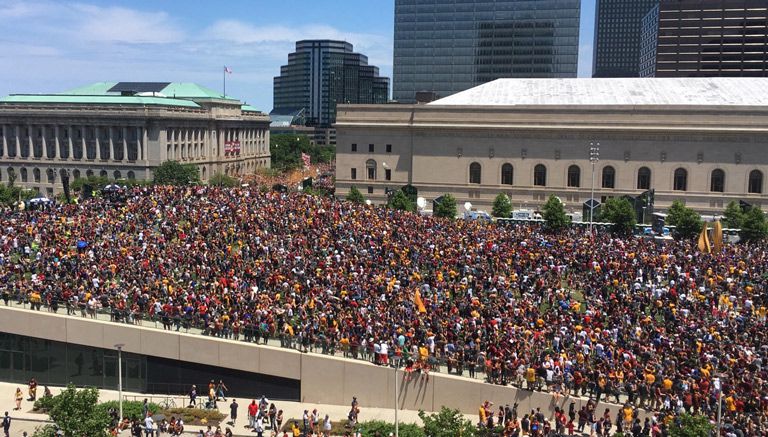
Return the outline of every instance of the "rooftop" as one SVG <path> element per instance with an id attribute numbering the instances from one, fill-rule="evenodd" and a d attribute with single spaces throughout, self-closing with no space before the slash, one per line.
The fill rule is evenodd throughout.
<path id="1" fill-rule="evenodd" d="M 0 103 L 20 103 L 33 104 L 40 103 L 63 104 L 95 104 L 173 106 L 179 107 L 200 108 L 199 101 L 216 100 L 224 100 L 229 104 L 237 104 L 238 100 L 198 84 L 185 82 L 97 82 L 59 93 L 45 94 L 13 94 L 0 99 Z M 250 105 L 241 105 L 242 110 L 248 112 L 261 112 Z"/>
<path id="2" fill-rule="evenodd" d="M 653 105 L 668 106 L 672 105 L 701 106 L 768 106 L 768 78 L 623 78 L 619 79 L 597 78 L 584 78 L 582 79 L 499 79 L 429 103 L 438 106 L 527 106 L 539 105 L 566 106 L 588 106 L 613 105 L 620 106 Z"/>

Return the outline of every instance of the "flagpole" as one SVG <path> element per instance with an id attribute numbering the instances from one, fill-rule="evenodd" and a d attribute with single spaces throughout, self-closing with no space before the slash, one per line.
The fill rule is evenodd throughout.
<path id="1" fill-rule="evenodd" d="M 226 97 L 226 65 L 223 69 L 222 73 L 223 75 L 223 95 L 225 99 Z"/>

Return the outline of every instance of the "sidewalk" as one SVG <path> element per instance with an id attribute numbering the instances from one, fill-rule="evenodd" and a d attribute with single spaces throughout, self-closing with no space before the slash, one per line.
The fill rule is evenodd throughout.
<path id="1" fill-rule="evenodd" d="M 17 384 L 0 382 L 0 415 L 7 410 L 12 418 L 11 436 L 22 436 L 24 430 L 31 436 L 36 428 L 50 422 L 47 415 L 32 412 L 33 402 L 26 400 L 27 388 L 25 384 Z M 311 411 L 316 408 L 321 415 L 329 414 L 332 420 L 337 421 L 345 420 L 350 407 L 346 406 L 309 404 L 281 401 L 276 404 L 277 408 L 283 410 L 285 421 L 292 418 L 301 419 L 304 409 Z M 233 427 L 225 423 L 229 418 L 225 419 L 221 426 L 223 431 L 228 425 L 236 436 L 251 436 L 256 435 L 244 426 L 247 424 L 247 406 L 252 399 L 236 399 L 239 405 L 237 425 Z M 361 407 L 360 421 L 379 420 L 394 422 L 394 409 L 369 408 Z M 169 397 L 164 395 L 148 395 L 139 393 L 123 392 L 124 400 L 142 400 L 147 397 L 151 401 L 158 402 Z M 414 423 L 421 424 L 417 411 L 407 410 L 399 410 L 398 415 L 399 423 Z M 20 387 L 26 397 L 21 406 L 21 411 L 12 411 L 15 406 L 14 396 L 16 387 Z M 118 392 L 111 390 L 100 390 L 100 401 L 118 400 Z M 229 405 L 233 399 L 228 398 L 226 402 L 219 402 L 218 406 L 220 412 L 228 416 L 229 412 Z M 185 426 L 185 435 L 194 435 L 207 427 Z M 185 406 L 189 400 L 183 397 L 173 397 L 178 406 Z M 49 387 L 55 396 L 61 391 L 62 387 Z M 478 420 L 476 416 L 465 416 L 474 423 Z M 120 436 L 128 436 L 129 432 L 123 431 Z M 42 394 L 43 387 L 38 387 L 38 393 Z"/>

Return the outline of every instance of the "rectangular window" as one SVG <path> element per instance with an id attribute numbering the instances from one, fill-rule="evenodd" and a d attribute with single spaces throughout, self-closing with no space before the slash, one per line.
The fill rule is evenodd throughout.
<path id="1" fill-rule="evenodd" d="M 353 143 L 351 146 L 351 152 L 357 152 L 357 144 Z"/>
<path id="2" fill-rule="evenodd" d="M 369 144 L 368 148 L 369 152 L 370 153 L 374 153 L 374 144 Z"/>
<path id="3" fill-rule="evenodd" d="M 354 180 L 357 178 L 357 173 L 356 168 L 351 168 L 351 179 Z"/>
<path id="4" fill-rule="evenodd" d="M 386 147 L 386 153 L 392 153 L 392 146 L 391 144 L 387 144 Z"/>
<path id="5" fill-rule="evenodd" d="M 385 169 L 385 179 L 388 181 L 392 180 L 391 179 L 391 169 Z"/>
<path id="6" fill-rule="evenodd" d="M 373 194 L 373 188 L 372 186 L 368 186 L 367 189 L 367 193 L 369 194 Z"/>

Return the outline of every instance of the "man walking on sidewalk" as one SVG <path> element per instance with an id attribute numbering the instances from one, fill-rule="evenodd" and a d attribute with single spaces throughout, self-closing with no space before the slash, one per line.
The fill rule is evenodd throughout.
<path id="1" fill-rule="evenodd" d="M 4 434 L 4 437 L 9 437 L 9 432 L 11 424 L 11 417 L 10 417 L 8 412 L 6 411 L 2 422 L 2 426 Z"/>
<path id="2" fill-rule="evenodd" d="M 230 412 L 231 422 L 233 426 L 235 426 L 237 417 L 238 405 L 235 398 L 233 401 L 230 405 Z"/>

